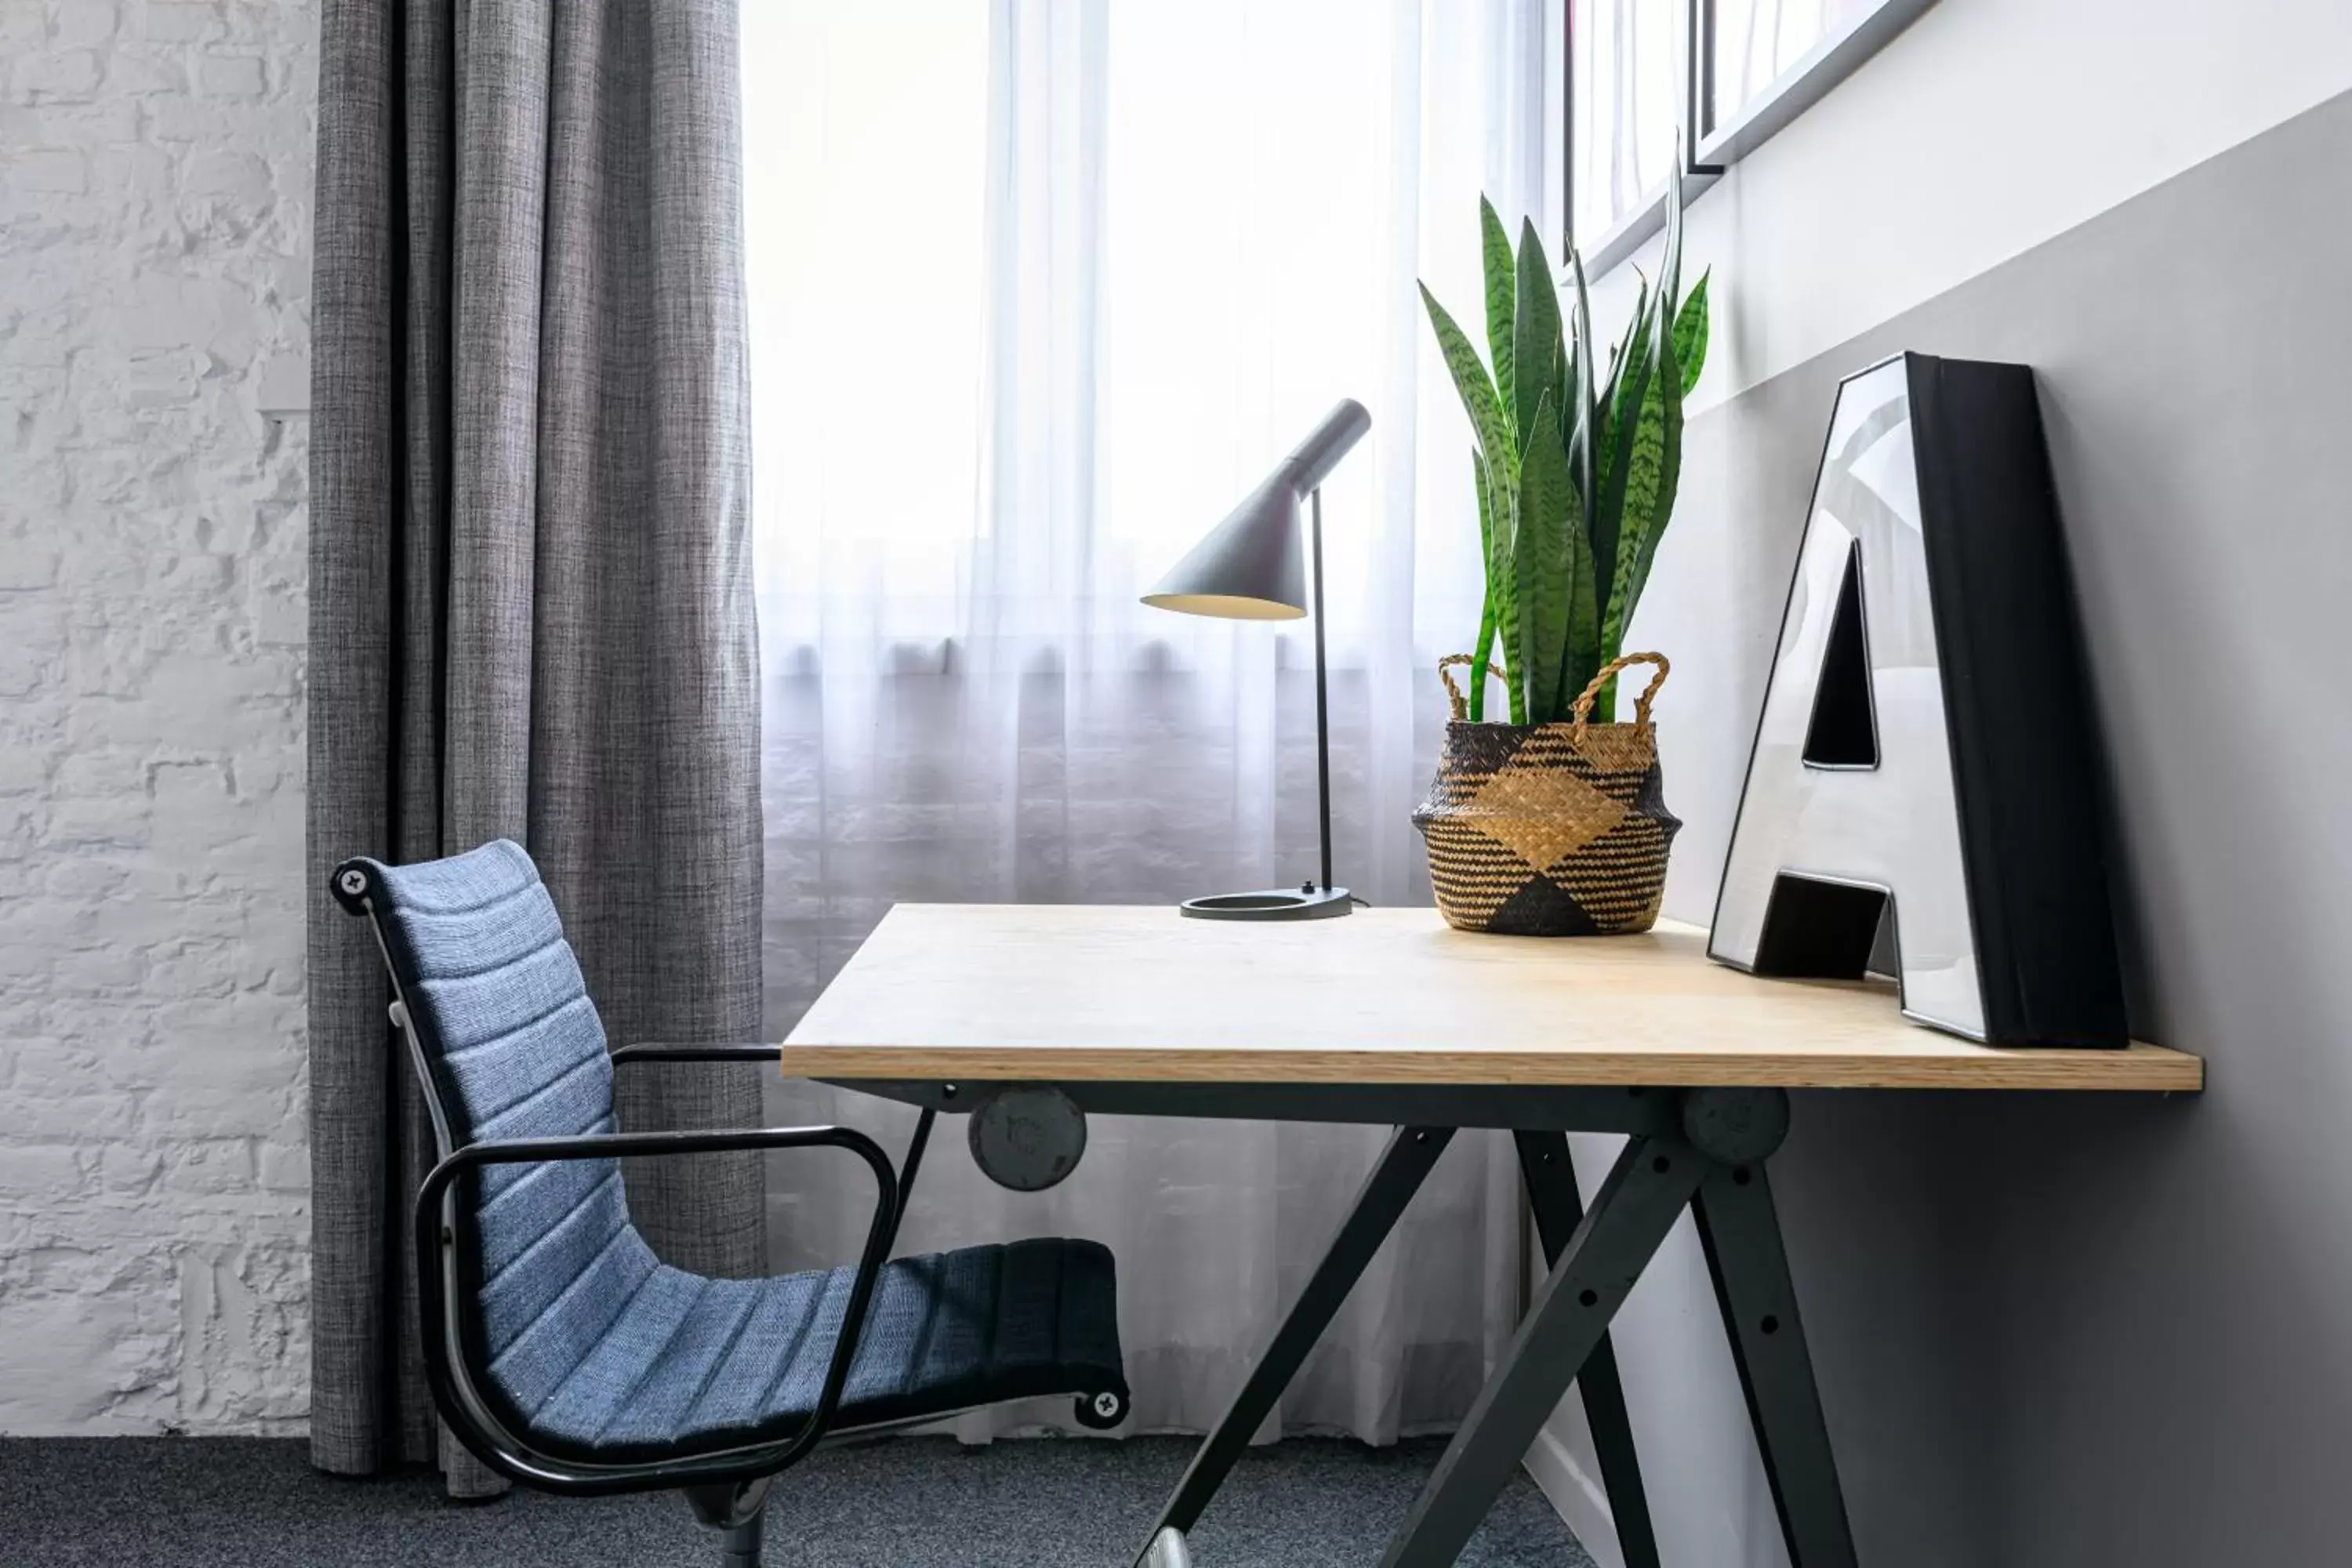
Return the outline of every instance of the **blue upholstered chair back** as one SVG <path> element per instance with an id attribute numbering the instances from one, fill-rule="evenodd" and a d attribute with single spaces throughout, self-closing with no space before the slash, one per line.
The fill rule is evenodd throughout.
<path id="1" fill-rule="evenodd" d="M 334 886 L 346 903 L 372 905 L 429 1081 L 426 1088 L 453 1147 L 481 1141 L 575 1136 L 616 1131 L 604 1032 L 551 900 L 526 851 L 499 839 L 452 858 L 396 868 L 362 858 L 339 867 Z M 629 1221 L 617 1163 L 610 1159 L 491 1165 L 454 1189 L 475 1223 L 460 1228 L 460 1330 L 477 1337 L 498 1388 L 522 1412 L 536 1409 L 579 1362 L 657 1261 Z"/>

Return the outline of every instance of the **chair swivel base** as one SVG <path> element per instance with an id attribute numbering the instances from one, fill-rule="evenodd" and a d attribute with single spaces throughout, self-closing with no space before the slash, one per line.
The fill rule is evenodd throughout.
<path id="1" fill-rule="evenodd" d="M 773 1476 L 741 1482 L 694 1485 L 681 1489 L 698 1521 L 719 1532 L 721 1538 L 721 1568 L 761 1568 L 765 1505 Z"/>

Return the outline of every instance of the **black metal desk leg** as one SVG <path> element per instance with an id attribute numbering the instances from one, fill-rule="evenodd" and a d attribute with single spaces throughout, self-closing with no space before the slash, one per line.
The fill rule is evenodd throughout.
<path id="1" fill-rule="evenodd" d="M 1601 1334 L 1577 1377 L 1625 1568 L 1660 1568 L 1660 1561 L 1620 1374 L 1608 1334 Z M 1521 1131 L 1516 1134 L 1517 1146 L 1548 1270 L 1558 1263 L 1584 1214 L 1565 1133 Z"/>
<path id="2" fill-rule="evenodd" d="M 1317 1268 L 1214 1431 L 1202 1443 L 1150 1534 L 1155 1542 L 1164 1530 L 1189 1531 L 1333 1317 L 1453 1135 L 1453 1128 L 1407 1128 L 1397 1129 Z M 1152 1548 L 1148 1542 L 1137 1563 L 1150 1563 Z"/>
<path id="3" fill-rule="evenodd" d="M 1477 1398 L 1383 1559 L 1383 1568 L 1444 1568 L 1453 1564 L 1598 1342 L 1611 1320 L 1712 1163 L 1679 1140 L 1637 1137 L 1631 1139 L 1586 1216 L 1539 1290 L 1499 1365 Z"/>
<path id="4" fill-rule="evenodd" d="M 1857 1559 L 1765 1170 L 1759 1162 L 1713 1171 L 1694 1201 L 1696 1222 L 1793 1568 L 1854 1568 Z"/>

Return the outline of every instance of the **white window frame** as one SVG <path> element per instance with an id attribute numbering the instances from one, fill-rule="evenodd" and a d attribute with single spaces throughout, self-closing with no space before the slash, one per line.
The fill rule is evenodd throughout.
<path id="1" fill-rule="evenodd" d="M 1680 118 L 1685 206 L 1710 187 L 1731 163 L 1747 155 L 1828 93 L 1933 5 L 1936 0 L 1884 0 L 1849 17 L 1719 125 L 1714 121 L 1713 65 L 1716 0 L 1680 0 L 1685 56 Z M 1660 184 L 1583 248 L 1587 272 L 1597 279 L 1629 258 L 1664 226 L 1665 186 Z M 1563 204 L 1571 225 L 1575 215 L 1573 98 L 1576 79 L 1572 26 L 1568 25 L 1563 5 L 1562 54 L 1568 105 Z"/>

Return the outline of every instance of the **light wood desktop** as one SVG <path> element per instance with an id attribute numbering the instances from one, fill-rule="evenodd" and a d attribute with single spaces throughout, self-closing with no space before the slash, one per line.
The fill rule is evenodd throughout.
<path id="1" fill-rule="evenodd" d="M 1910 1023 L 1899 1015 L 1893 985 L 1757 979 L 1706 960 L 1701 930 L 1666 921 L 1646 935 L 1580 940 L 1496 937 L 1452 931 L 1433 910 L 1365 910 L 1342 921 L 1258 924 L 1180 920 L 1166 907 L 903 905 L 894 909 L 785 1041 L 785 1073 L 824 1079 L 939 1076 L 975 1080 L 1063 1080 L 1711 1085 L 1803 1088 L 2196 1090 L 2203 1086 L 2199 1058 L 2140 1043 L 2123 1050 L 1993 1049 Z"/>

